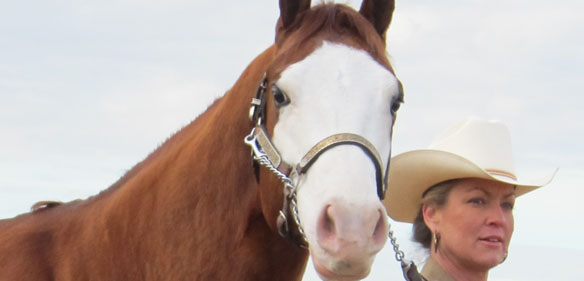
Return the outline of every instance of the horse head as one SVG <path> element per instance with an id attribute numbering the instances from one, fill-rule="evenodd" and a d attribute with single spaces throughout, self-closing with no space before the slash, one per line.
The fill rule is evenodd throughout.
<path id="1" fill-rule="evenodd" d="M 263 82 L 253 103 L 251 115 L 256 127 L 245 141 L 256 149 L 255 158 L 270 168 L 261 170 L 259 175 L 261 204 L 268 223 L 300 245 L 308 248 L 317 272 L 324 280 L 357 280 L 368 276 L 374 257 L 386 243 L 388 232 L 387 214 L 380 201 L 384 196 L 391 149 L 392 129 L 398 108 L 403 101 L 403 91 L 386 54 L 385 39 L 394 8 L 394 1 L 364 0 L 359 12 L 345 5 L 325 4 L 312 7 L 309 0 L 300 1 L 280 0 L 280 17 L 277 27 L 274 56 L 267 68 Z M 278 180 L 284 182 L 285 190 L 274 195 L 274 186 L 279 186 Z"/>

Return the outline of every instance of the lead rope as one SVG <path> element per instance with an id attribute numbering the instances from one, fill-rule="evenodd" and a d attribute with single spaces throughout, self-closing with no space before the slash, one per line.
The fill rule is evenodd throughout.
<path id="1" fill-rule="evenodd" d="M 406 281 L 426 281 L 426 279 L 419 273 L 415 264 L 413 261 L 406 260 L 404 252 L 400 250 L 399 245 L 393 231 L 391 229 L 391 225 L 388 226 L 389 231 L 388 236 L 392 245 L 395 255 L 396 260 L 401 264 L 403 274 Z"/>

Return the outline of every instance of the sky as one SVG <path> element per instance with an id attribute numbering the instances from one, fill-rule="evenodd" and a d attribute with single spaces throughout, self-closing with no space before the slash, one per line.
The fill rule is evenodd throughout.
<path id="1" fill-rule="evenodd" d="M 195 118 L 215 99 L 229 89 L 250 61 L 273 42 L 275 23 L 278 17 L 278 1 L 92 0 L 28 0 L 0 2 L 0 218 L 8 218 L 27 211 L 38 200 L 68 201 L 96 194 L 113 183 L 135 164 L 144 158 L 168 137 Z M 583 2 L 574 0 L 545 1 L 541 0 L 409 0 L 398 1 L 388 36 L 388 53 L 405 90 L 405 103 L 400 110 L 394 130 L 393 154 L 427 147 L 439 132 L 469 116 L 502 120 L 510 128 L 518 178 L 533 178 L 559 169 L 553 181 L 544 187 L 517 199 L 515 211 L 515 229 L 507 261 L 490 272 L 490 281 L 535 281 L 580 279 L 576 272 L 584 255 L 584 222 L 581 217 L 584 180 L 584 114 L 581 109 L 583 103 L 584 33 Z M 368 280 L 400 280 L 401 273 L 390 247 L 386 247 L 377 257 Z M 392 227 L 407 257 L 421 264 L 427 254 L 411 241 L 410 225 L 391 221 Z M 310 265 L 303 280 L 319 280 Z M 336 2 L 358 7 L 361 1 Z"/>

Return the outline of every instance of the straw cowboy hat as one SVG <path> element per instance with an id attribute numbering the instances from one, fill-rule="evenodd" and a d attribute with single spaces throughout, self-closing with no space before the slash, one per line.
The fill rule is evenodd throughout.
<path id="1" fill-rule="evenodd" d="M 389 179 L 387 195 L 383 202 L 389 214 L 394 220 L 404 222 L 413 222 L 419 211 L 423 193 L 431 186 L 447 180 L 462 178 L 482 178 L 511 184 L 516 186 L 516 197 L 529 192 L 550 182 L 556 171 L 535 181 L 517 180 L 513 164 L 510 135 L 508 129 L 503 123 L 496 121 L 488 121 L 475 118 L 469 118 L 447 130 L 441 135 L 435 139 L 428 149 L 416 150 L 403 153 L 392 158 L 389 173 Z"/>

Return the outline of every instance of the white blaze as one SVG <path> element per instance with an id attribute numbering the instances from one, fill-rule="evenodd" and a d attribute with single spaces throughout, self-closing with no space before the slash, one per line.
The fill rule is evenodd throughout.
<path id="1" fill-rule="evenodd" d="M 288 67 L 277 82 L 277 86 L 289 96 L 291 103 L 280 108 L 279 119 L 274 129 L 273 142 L 280 152 L 285 162 L 296 165 L 311 147 L 328 136 L 339 133 L 353 133 L 363 136 L 373 144 L 380 154 L 385 168 L 390 150 L 390 134 L 393 118 L 390 108 L 398 93 L 398 81 L 392 73 L 376 62 L 368 53 L 340 44 L 326 42 L 303 60 Z M 323 258 L 328 254 L 322 249 L 314 248 L 317 243 L 317 220 L 323 209 L 332 201 L 341 202 L 358 213 L 363 206 L 380 206 L 373 162 L 359 147 L 351 145 L 341 145 L 328 150 L 321 156 L 301 179 L 298 192 L 298 202 L 299 216 L 310 244 L 313 258 Z M 358 227 L 360 221 L 355 219 L 338 223 L 347 224 L 357 224 L 350 227 Z"/>

